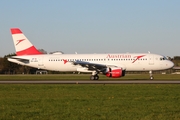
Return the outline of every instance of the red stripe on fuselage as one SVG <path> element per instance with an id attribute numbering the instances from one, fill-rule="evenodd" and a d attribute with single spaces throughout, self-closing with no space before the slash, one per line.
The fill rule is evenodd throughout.
<path id="1" fill-rule="evenodd" d="M 34 55 L 43 54 L 43 53 L 39 51 L 33 46 L 29 48 L 21 51 L 16 52 L 17 57 L 18 56 L 25 55 Z"/>
<path id="2" fill-rule="evenodd" d="M 16 28 L 11 28 L 11 33 L 14 34 L 22 34 L 22 31 L 20 29 Z"/>

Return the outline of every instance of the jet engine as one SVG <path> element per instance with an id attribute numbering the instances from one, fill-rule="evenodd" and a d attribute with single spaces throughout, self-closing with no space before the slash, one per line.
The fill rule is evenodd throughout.
<path id="1" fill-rule="evenodd" d="M 121 69 L 123 68 L 118 68 L 117 67 L 113 68 L 107 68 L 105 75 L 108 77 L 117 78 L 125 76 L 125 70 Z"/>

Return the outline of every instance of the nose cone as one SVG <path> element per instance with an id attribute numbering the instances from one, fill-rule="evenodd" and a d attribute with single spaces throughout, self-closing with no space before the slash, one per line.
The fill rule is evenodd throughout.
<path id="1" fill-rule="evenodd" d="M 167 65 L 168 69 L 169 69 L 173 67 L 174 67 L 174 63 L 171 61 L 169 61 Z"/>

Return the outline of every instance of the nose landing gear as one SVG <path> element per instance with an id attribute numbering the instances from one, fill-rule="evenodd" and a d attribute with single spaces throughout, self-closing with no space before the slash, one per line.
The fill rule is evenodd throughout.
<path id="1" fill-rule="evenodd" d="M 150 76 L 150 80 L 153 80 L 154 78 L 152 72 L 153 71 L 149 71 Z"/>

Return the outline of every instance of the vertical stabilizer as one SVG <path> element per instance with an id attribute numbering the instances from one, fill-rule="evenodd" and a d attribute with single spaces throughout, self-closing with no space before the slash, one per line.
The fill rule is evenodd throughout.
<path id="1" fill-rule="evenodd" d="M 26 37 L 19 28 L 11 28 L 11 31 L 14 44 L 16 52 L 17 57 L 18 56 L 25 55 L 33 55 L 42 54 L 42 52 L 38 51 L 35 47 Z"/>

